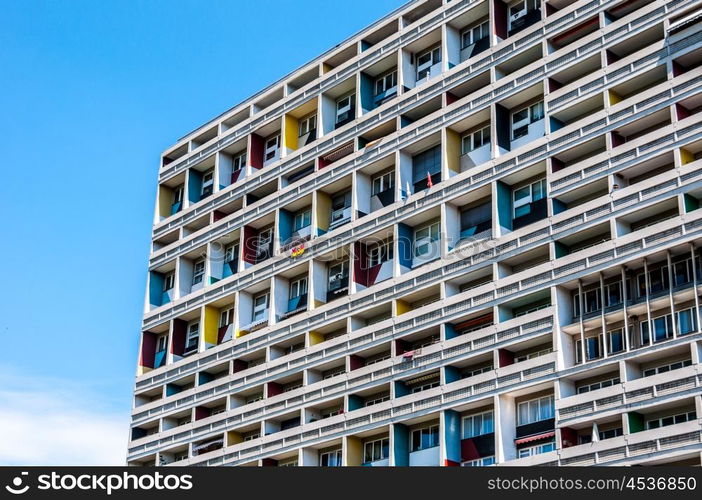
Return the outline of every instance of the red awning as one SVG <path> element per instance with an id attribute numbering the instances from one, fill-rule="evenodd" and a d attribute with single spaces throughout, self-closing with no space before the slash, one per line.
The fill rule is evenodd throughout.
<path id="1" fill-rule="evenodd" d="M 534 435 L 522 438 L 515 440 L 515 444 L 518 445 L 539 440 L 546 439 L 555 436 L 555 431 Z"/>

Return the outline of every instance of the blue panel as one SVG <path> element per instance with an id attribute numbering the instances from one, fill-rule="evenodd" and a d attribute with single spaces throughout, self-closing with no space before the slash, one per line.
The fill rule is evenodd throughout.
<path id="1" fill-rule="evenodd" d="M 512 206 L 511 197 L 512 195 L 510 187 L 501 181 L 497 181 L 496 185 L 497 189 L 497 199 L 498 219 L 500 226 L 512 230 L 512 212 L 511 214 Z"/>
<path id="2" fill-rule="evenodd" d="M 188 198 L 191 203 L 195 203 L 199 201 L 201 192 L 202 182 L 202 177 L 201 173 L 195 170 L 190 170 L 188 174 Z"/>
<path id="3" fill-rule="evenodd" d="M 450 410 L 446 410 L 444 413 L 444 436 L 446 448 L 446 459 L 456 462 L 461 462 L 461 451 L 460 447 L 461 439 L 461 427 L 460 416 L 456 411 Z"/>
<path id="4" fill-rule="evenodd" d="M 283 244 L 292 236 L 293 230 L 293 225 L 294 217 L 291 213 L 286 210 L 280 210 L 279 225 L 279 231 L 280 239 Z"/>
<path id="5" fill-rule="evenodd" d="M 164 282 L 163 277 L 160 273 L 154 272 L 150 272 L 149 289 L 149 302 L 151 306 L 157 307 L 163 305 L 163 288 Z"/>
<path id="6" fill-rule="evenodd" d="M 400 266 L 408 268 L 412 268 L 413 248 L 413 228 L 401 223 L 398 226 L 398 257 Z"/>
<path id="7" fill-rule="evenodd" d="M 456 367 L 450 366 L 446 366 L 445 369 L 445 383 L 451 383 L 461 379 L 461 375 L 460 377 L 460 372 Z"/>
<path id="8" fill-rule="evenodd" d="M 162 351 L 156 352 L 154 360 L 154 368 L 157 368 L 165 365 L 166 353 L 165 349 Z"/>
<path id="9" fill-rule="evenodd" d="M 409 466 L 409 430 L 405 425 L 399 424 L 395 424 L 393 427 L 393 449 L 395 466 Z"/>
<path id="10" fill-rule="evenodd" d="M 374 81 L 368 75 L 361 73 L 360 88 L 361 106 L 364 111 L 368 111 L 372 110 L 375 106 L 373 93 L 374 89 Z"/>

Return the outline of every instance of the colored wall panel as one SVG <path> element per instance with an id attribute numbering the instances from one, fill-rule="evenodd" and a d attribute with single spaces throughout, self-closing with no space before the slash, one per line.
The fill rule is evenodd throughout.
<path id="1" fill-rule="evenodd" d="M 398 223 L 398 257 L 400 266 L 410 269 L 412 267 L 413 245 L 413 229 L 402 223 Z"/>
<path id="2" fill-rule="evenodd" d="M 176 318 L 173 322 L 173 327 L 171 349 L 171 353 L 178 356 L 182 356 L 184 351 L 185 345 L 186 336 L 187 322 Z"/>
<path id="3" fill-rule="evenodd" d="M 446 129 L 446 150 L 447 158 L 446 158 L 448 169 L 456 173 L 460 173 L 460 158 L 461 154 L 460 135 L 456 132 L 450 129 Z"/>
<path id="4" fill-rule="evenodd" d="M 322 235 L 328 231 L 329 227 L 331 212 L 331 197 L 325 193 L 321 192 L 316 192 L 316 207 L 315 211 L 317 235 Z"/>
<path id="5" fill-rule="evenodd" d="M 405 425 L 399 424 L 394 424 L 392 428 L 393 437 L 392 435 L 393 448 L 392 452 L 394 457 L 394 466 L 409 466 L 409 430 Z"/>
<path id="6" fill-rule="evenodd" d="M 218 332 L 219 310 L 212 306 L 206 306 L 204 313 L 204 339 L 205 343 L 213 346 L 218 344 Z"/>
<path id="7" fill-rule="evenodd" d="M 156 337 L 153 333 L 145 332 L 142 339 L 142 343 L 139 361 L 139 365 L 143 367 L 153 368 L 154 364 L 156 344 Z"/>
<path id="8" fill-rule="evenodd" d="M 446 410 L 443 415 L 444 419 L 443 434 L 445 450 L 445 459 L 454 462 L 461 462 L 461 425 L 460 416 L 458 412 L 451 410 Z"/>
<path id="9" fill-rule="evenodd" d="M 249 163 L 253 168 L 260 169 L 263 167 L 264 145 L 264 139 L 259 136 L 255 134 L 250 135 Z"/>
<path id="10" fill-rule="evenodd" d="M 285 120 L 284 125 L 285 129 L 284 140 L 284 147 L 289 150 L 294 150 L 298 149 L 298 120 L 294 117 L 289 115 L 285 115 Z"/>

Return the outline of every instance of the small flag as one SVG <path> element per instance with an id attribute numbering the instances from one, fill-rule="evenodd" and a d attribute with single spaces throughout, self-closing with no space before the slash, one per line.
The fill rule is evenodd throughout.
<path id="1" fill-rule="evenodd" d="M 433 186 L 433 185 L 430 173 L 428 171 L 427 174 L 427 188 L 432 188 Z"/>

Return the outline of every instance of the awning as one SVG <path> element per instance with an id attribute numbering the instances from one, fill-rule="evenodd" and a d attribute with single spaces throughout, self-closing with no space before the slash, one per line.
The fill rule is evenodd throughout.
<path id="1" fill-rule="evenodd" d="M 540 434 L 530 436 L 518 439 L 515 440 L 515 445 L 518 445 L 539 440 L 550 438 L 555 436 L 555 431 L 550 431 L 552 432 L 548 432 Z"/>

